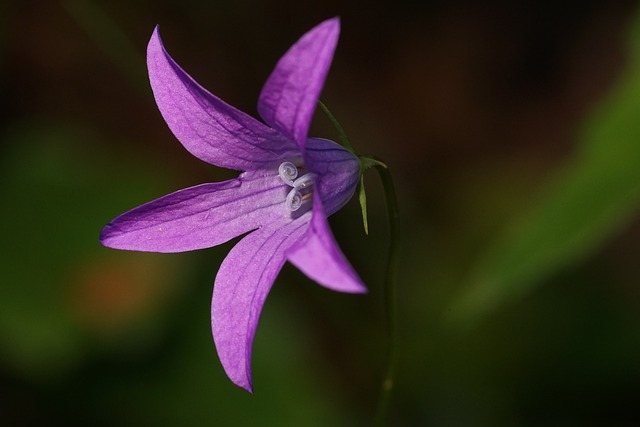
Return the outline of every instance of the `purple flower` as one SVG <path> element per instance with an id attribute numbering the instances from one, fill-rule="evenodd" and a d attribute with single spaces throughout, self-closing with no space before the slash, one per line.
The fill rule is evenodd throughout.
<path id="1" fill-rule="evenodd" d="M 126 212 L 109 223 L 101 233 L 101 243 L 111 248 L 155 252 L 182 252 L 215 246 L 248 232 L 233 248 L 222 263 L 215 279 L 212 302 L 212 328 L 215 344 L 222 364 L 229 378 L 240 387 L 252 392 L 250 364 L 253 338 L 265 299 L 279 271 L 288 260 L 313 280 L 332 290 L 361 294 L 367 290 L 340 250 L 330 230 L 326 217 L 344 206 L 354 193 L 359 177 L 360 166 L 357 157 L 331 140 L 307 137 L 311 120 L 338 40 L 339 20 L 335 18 L 322 23 L 304 35 L 279 61 L 263 88 L 258 103 L 258 110 L 266 125 L 227 104 L 200 86 L 175 63 L 165 50 L 156 27 L 148 46 L 147 59 L 150 81 L 158 107 L 170 129 L 187 150 L 199 159 L 216 166 L 242 171 L 237 178 L 228 181 L 202 184 L 175 192 Z"/>

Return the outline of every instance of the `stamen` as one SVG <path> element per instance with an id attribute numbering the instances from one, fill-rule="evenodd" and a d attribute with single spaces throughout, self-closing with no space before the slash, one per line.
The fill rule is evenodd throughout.
<path id="1" fill-rule="evenodd" d="M 288 185 L 294 187 L 294 181 L 298 174 L 297 168 L 293 163 L 289 162 L 284 162 L 280 164 L 278 171 L 280 178 Z"/>

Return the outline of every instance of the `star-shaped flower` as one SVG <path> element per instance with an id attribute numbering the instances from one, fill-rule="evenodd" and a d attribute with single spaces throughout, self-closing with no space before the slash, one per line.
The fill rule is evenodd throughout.
<path id="1" fill-rule="evenodd" d="M 221 362 L 230 379 L 240 387 L 252 392 L 250 363 L 253 339 L 261 311 L 267 295 L 284 263 L 289 261 L 316 282 L 335 291 L 354 293 L 367 291 L 336 243 L 326 217 L 343 207 L 354 193 L 359 177 L 359 159 L 339 145 L 326 139 L 308 137 L 309 126 L 338 41 L 339 21 L 336 17 L 321 23 L 298 40 L 281 59 L 263 87 L 258 104 L 258 110 L 266 125 L 227 104 L 200 86 L 173 61 L 164 48 L 156 27 L 148 46 L 147 60 L 151 86 L 159 109 L 172 132 L 187 150 L 199 159 L 216 166 L 242 171 L 237 178 L 228 181 L 202 184 L 175 192 L 126 212 L 109 223 L 101 233 L 101 244 L 118 249 L 157 252 L 181 252 L 216 246 L 248 232 L 233 248 L 222 263 L 215 279 L 212 302 L 212 333 Z"/>

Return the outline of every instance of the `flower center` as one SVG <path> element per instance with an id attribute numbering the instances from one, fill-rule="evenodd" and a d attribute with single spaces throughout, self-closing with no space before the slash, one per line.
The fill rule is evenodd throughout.
<path id="1" fill-rule="evenodd" d="M 279 165 L 278 171 L 279 175 L 283 182 L 292 188 L 286 198 L 286 206 L 291 211 L 295 211 L 299 209 L 305 201 L 311 199 L 313 192 L 313 180 L 315 175 L 311 173 L 304 174 L 298 178 L 299 170 L 292 162 L 284 162 Z"/>

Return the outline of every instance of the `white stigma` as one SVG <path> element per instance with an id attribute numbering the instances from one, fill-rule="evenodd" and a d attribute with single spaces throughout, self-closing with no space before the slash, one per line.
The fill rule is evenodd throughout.
<path id="1" fill-rule="evenodd" d="M 305 201 L 311 198 L 313 194 L 312 189 L 315 175 L 311 173 L 307 173 L 299 177 L 298 176 L 298 169 L 292 162 L 282 162 L 278 169 L 278 174 L 283 182 L 292 188 L 289 192 L 286 198 L 286 206 L 291 211 L 295 211 L 299 209 Z"/>
<path id="2" fill-rule="evenodd" d="M 295 188 L 291 190 L 287 196 L 286 200 L 286 204 L 290 211 L 294 211 L 298 210 L 301 206 L 302 205 L 303 197 L 301 193 L 296 189 Z"/>
<path id="3" fill-rule="evenodd" d="M 290 186 L 294 186 L 294 181 L 298 174 L 297 168 L 293 163 L 289 162 L 284 162 L 279 165 L 278 172 L 280 177 L 286 184 Z"/>
<path id="4" fill-rule="evenodd" d="M 313 185 L 313 179 L 314 175 L 312 173 L 308 173 L 296 179 L 292 184 L 293 187 L 297 189 L 302 189 L 310 187 Z"/>

